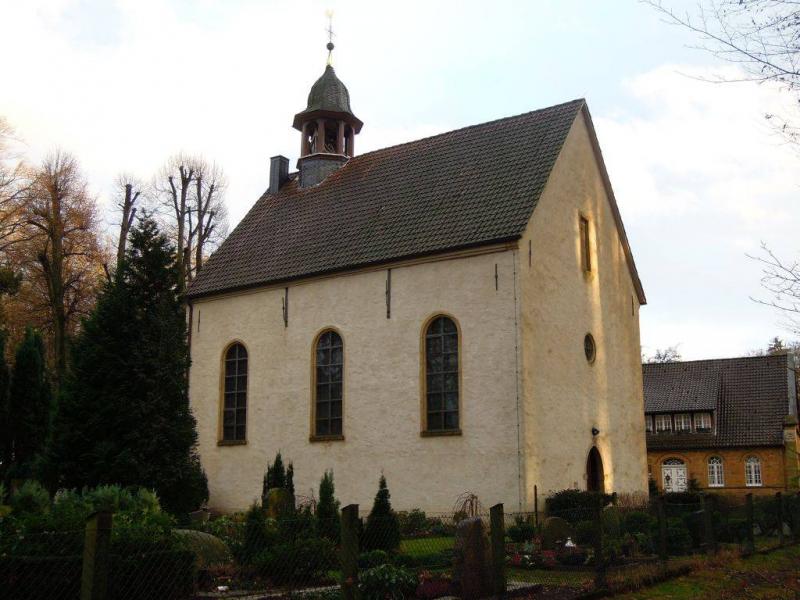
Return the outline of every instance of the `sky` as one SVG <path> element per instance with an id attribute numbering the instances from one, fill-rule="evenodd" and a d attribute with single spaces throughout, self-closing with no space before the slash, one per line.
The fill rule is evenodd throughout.
<path id="1" fill-rule="evenodd" d="M 435 1 L 273 0 L 0 0 L 0 54 L 3 58 L 0 111 L 15 128 L 33 162 L 57 147 L 76 154 L 112 228 L 115 176 L 123 171 L 148 181 L 169 156 L 178 152 L 200 154 L 222 166 L 229 180 L 227 199 L 234 226 L 267 187 L 269 158 L 280 153 L 296 161 L 300 135 L 290 127 L 293 115 L 304 108 L 309 88 L 325 68 L 326 9 L 334 12 L 334 68 L 349 88 L 353 110 L 365 124 L 355 143 L 357 153 L 582 97 L 588 102 L 648 301 L 641 311 L 641 338 L 644 355 L 675 345 L 685 359 L 737 356 L 765 346 L 773 335 L 793 339 L 780 314 L 752 300 L 768 298 L 760 288 L 761 267 L 747 255 L 758 255 L 763 242 L 786 259 L 797 257 L 799 156 L 776 135 L 764 118 L 765 113 L 791 114 L 795 107 L 787 91 L 752 83 L 718 84 L 707 81 L 719 76 L 737 77 L 735 68 L 696 48 L 697 38 L 663 21 L 653 9 L 635 0 Z M 695 10 L 695 0 L 667 2 L 678 10 Z"/>

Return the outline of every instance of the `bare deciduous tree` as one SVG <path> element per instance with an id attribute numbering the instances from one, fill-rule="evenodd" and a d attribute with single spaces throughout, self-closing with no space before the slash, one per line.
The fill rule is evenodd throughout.
<path id="1" fill-rule="evenodd" d="M 227 182 L 221 169 L 215 164 L 210 164 L 200 156 L 176 155 L 169 159 L 157 176 L 153 186 L 165 221 L 165 230 L 171 232 L 178 252 L 178 265 L 184 284 L 190 281 L 202 265 L 207 252 L 211 251 L 224 237 L 227 232 L 227 215 L 224 198 Z"/>
<path id="2" fill-rule="evenodd" d="M 188 272 L 190 277 L 200 271 L 207 251 L 213 250 L 224 238 L 227 233 L 227 211 L 225 203 L 225 194 L 227 187 L 227 181 L 220 167 L 215 164 L 209 165 L 204 161 L 199 164 L 195 185 L 195 192 L 192 209 L 189 214 L 190 221 L 194 221 L 194 226 L 190 228 L 189 240 L 194 242 L 194 264 Z"/>
<path id="3" fill-rule="evenodd" d="M 650 363 L 665 363 L 678 362 L 682 360 L 682 357 L 677 346 L 671 346 L 664 349 L 656 349 L 656 352 L 652 355 L 648 357 L 643 357 L 643 362 Z"/>
<path id="4" fill-rule="evenodd" d="M 131 175 L 126 174 L 122 174 L 117 177 L 116 186 L 120 194 L 119 201 L 117 205 L 120 215 L 119 236 L 117 242 L 116 264 L 118 268 L 125 255 L 129 233 L 133 223 L 138 208 L 137 205 L 143 190 L 143 185 Z"/>
<path id="5" fill-rule="evenodd" d="M 800 263 L 796 260 L 785 262 L 776 255 L 765 243 L 761 244 L 762 255 L 756 256 L 748 255 L 748 257 L 760 263 L 762 267 L 761 285 L 770 296 L 770 299 L 751 298 L 756 302 L 778 309 L 787 319 L 785 326 L 796 333 L 800 333 Z"/>
<path id="6" fill-rule="evenodd" d="M 684 27 L 698 35 L 702 41 L 701 48 L 726 61 L 740 65 L 748 80 L 760 82 L 776 81 L 794 91 L 800 91 L 800 3 L 793 0 L 699 0 L 695 13 L 684 12 L 680 13 L 669 7 L 669 3 L 662 0 L 645 0 L 645 2 L 660 12 L 668 22 Z"/>

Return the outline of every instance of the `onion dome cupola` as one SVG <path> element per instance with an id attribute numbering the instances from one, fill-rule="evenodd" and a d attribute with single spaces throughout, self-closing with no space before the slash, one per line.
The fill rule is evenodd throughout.
<path id="1" fill-rule="evenodd" d="M 305 187 L 319 183 L 332 172 L 344 164 L 350 157 L 354 156 L 354 138 L 361 130 L 363 124 L 351 110 L 349 93 L 345 85 L 336 75 L 331 62 L 331 55 L 334 45 L 330 41 L 327 45 L 329 54 L 328 63 L 322 76 L 313 84 L 308 97 L 307 107 L 294 116 L 293 127 L 301 132 L 301 146 L 298 167 L 300 171 L 300 186 Z"/>

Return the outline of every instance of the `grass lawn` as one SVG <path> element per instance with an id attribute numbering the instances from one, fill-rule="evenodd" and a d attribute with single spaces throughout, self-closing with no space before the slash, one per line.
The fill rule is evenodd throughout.
<path id="1" fill-rule="evenodd" d="M 755 598 L 767 600 L 786 600 L 800 598 L 800 546 L 793 546 L 764 555 L 758 555 L 745 559 L 736 558 L 731 554 L 722 554 L 691 574 L 631 593 L 614 597 L 623 600 L 695 600 L 700 599 L 719 600 L 733 598 Z"/>
<path id="2" fill-rule="evenodd" d="M 425 538 L 407 539 L 401 540 L 400 551 L 414 557 L 419 557 L 438 553 L 444 550 L 453 548 L 455 538 L 451 537 L 433 537 L 429 538 Z"/>

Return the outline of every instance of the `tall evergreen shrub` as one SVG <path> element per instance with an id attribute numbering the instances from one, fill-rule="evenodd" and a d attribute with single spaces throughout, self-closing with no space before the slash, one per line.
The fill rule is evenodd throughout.
<path id="1" fill-rule="evenodd" d="M 363 550 L 383 550 L 388 552 L 398 549 L 400 545 L 400 533 L 398 519 L 391 506 L 390 495 L 385 478 L 382 474 L 379 484 L 379 489 L 377 493 L 363 533 L 362 546 Z"/>

